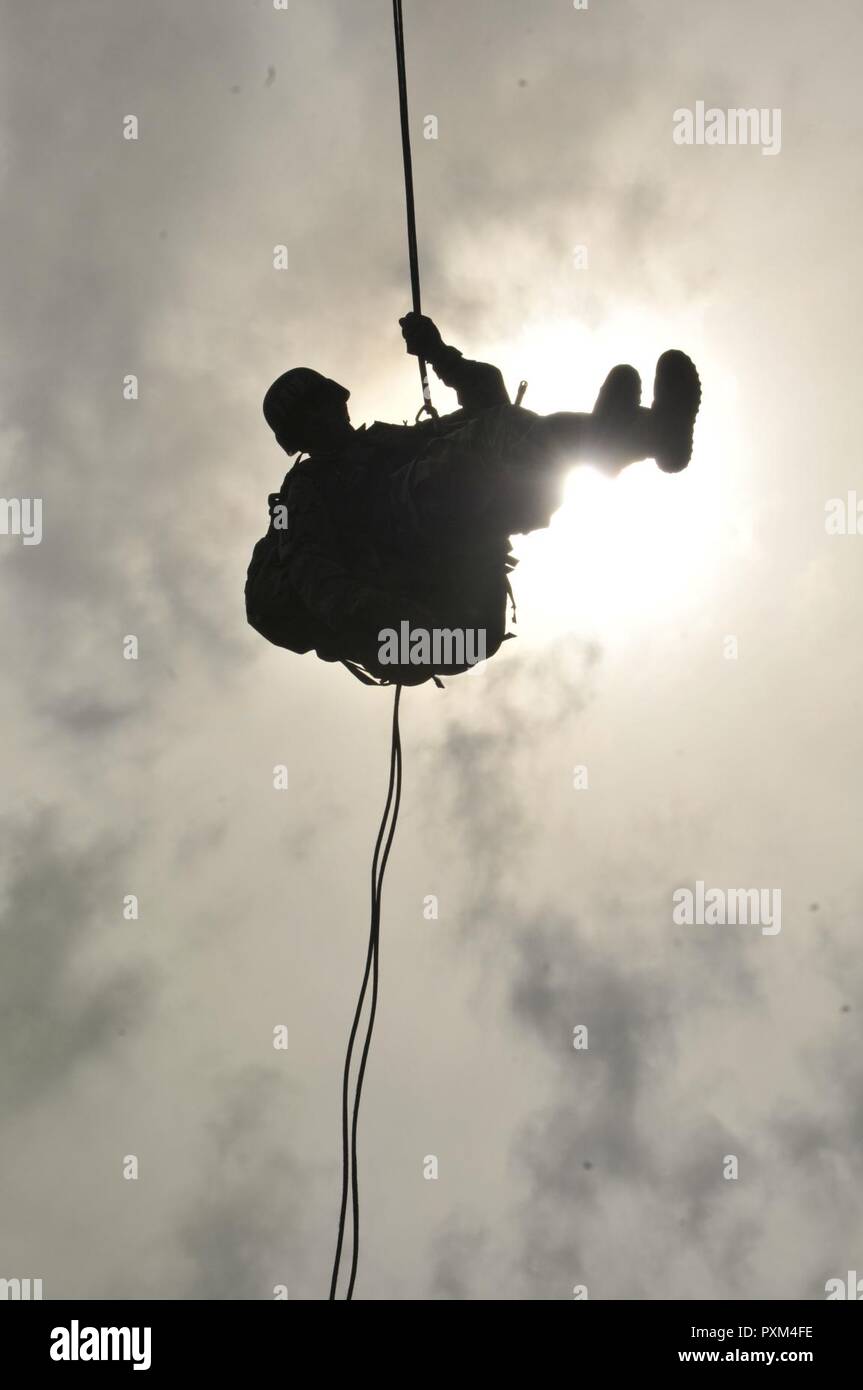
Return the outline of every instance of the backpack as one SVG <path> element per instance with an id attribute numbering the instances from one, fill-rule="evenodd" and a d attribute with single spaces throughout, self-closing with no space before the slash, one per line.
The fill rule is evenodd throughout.
<path id="1" fill-rule="evenodd" d="M 440 685 L 440 675 L 455 675 L 471 670 L 471 663 L 442 661 L 436 666 L 380 663 L 375 648 L 367 643 L 346 650 L 335 636 L 322 631 L 289 581 L 289 541 L 285 529 L 277 529 L 272 518 L 275 507 L 283 501 L 282 493 L 269 494 L 271 522 L 267 534 L 255 544 L 246 579 L 245 600 L 247 622 L 270 643 L 302 655 L 314 649 L 320 659 L 341 662 L 358 680 L 370 685 L 419 685 L 431 680 Z M 484 640 L 483 660 L 489 659 L 512 634 L 506 633 L 507 602 L 515 609 L 508 575 L 517 562 L 511 556 L 507 542 L 481 545 L 470 556 L 450 557 L 432 569 L 422 593 L 414 596 L 434 613 L 436 627 L 444 631 L 482 629 Z"/>
<path id="2" fill-rule="evenodd" d="M 313 619 L 289 581 L 286 531 L 276 529 L 272 519 L 267 534 L 255 543 L 244 588 L 247 622 L 269 642 L 299 654 L 304 654 L 316 647 L 320 636 Z M 282 500 L 281 494 L 275 493 L 268 497 L 271 519 L 274 509 Z"/>

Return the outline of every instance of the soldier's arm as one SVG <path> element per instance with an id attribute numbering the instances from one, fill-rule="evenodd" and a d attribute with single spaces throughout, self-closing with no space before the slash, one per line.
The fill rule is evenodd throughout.
<path id="1" fill-rule="evenodd" d="M 441 344 L 441 349 L 429 361 L 436 374 L 444 384 L 455 390 L 461 407 L 470 412 L 480 411 L 495 406 L 510 403 L 509 398 L 500 369 L 493 365 L 464 358 L 457 348 Z"/>
<path id="2" fill-rule="evenodd" d="M 457 348 L 444 344 L 438 329 L 431 319 L 425 316 L 408 313 L 400 321 L 408 352 L 425 358 L 445 385 L 455 390 L 461 407 L 470 413 L 509 403 L 509 398 L 500 370 L 491 364 L 465 359 Z"/>

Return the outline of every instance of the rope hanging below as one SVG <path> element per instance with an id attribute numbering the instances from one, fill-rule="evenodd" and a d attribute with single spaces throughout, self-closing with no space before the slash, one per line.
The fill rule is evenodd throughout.
<path id="1" fill-rule="evenodd" d="M 397 823 L 402 787 L 402 755 L 399 722 L 399 707 L 402 686 L 396 686 L 393 708 L 389 781 L 386 802 L 374 850 L 371 878 L 371 917 L 366 963 L 347 1048 L 343 1077 L 342 1100 L 342 1188 L 337 1243 L 331 1280 L 329 1299 L 335 1301 L 346 1221 L 349 1169 L 352 1205 L 352 1259 L 346 1301 L 351 1301 L 357 1273 L 359 1250 L 359 1204 L 357 1146 L 358 1121 L 362 1088 L 376 1014 L 379 976 L 379 936 L 383 880 Z M 371 974 L 372 986 L 368 1024 L 360 1061 L 349 1133 L 349 1112 L 350 1070 L 354 1047 Z"/>

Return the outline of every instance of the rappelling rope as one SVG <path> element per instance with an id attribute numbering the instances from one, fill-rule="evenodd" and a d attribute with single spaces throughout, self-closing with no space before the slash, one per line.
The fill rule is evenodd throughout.
<path id="1" fill-rule="evenodd" d="M 365 968 L 346 1053 L 342 1095 L 342 1190 L 337 1242 L 329 1298 L 335 1301 L 346 1219 L 349 1169 L 351 1190 L 353 1235 L 351 1268 L 346 1300 L 351 1301 L 357 1272 L 359 1249 L 359 1200 L 357 1150 L 357 1134 L 361 1093 L 376 1014 L 379 971 L 379 931 L 383 881 L 397 822 L 402 787 L 402 760 L 399 721 L 401 686 L 396 686 L 393 708 L 389 783 L 386 802 L 374 850 L 371 878 L 371 910 L 369 940 Z M 349 1131 L 350 1066 L 370 976 L 373 980 L 368 1024 L 358 1072 L 354 1102 Z"/>
<path id="2" fill-rule="evenodd" d="M 376 1013 L 379 977 L 379 942 L 381 903 L 384 875 L 394 836 L 400 803 L 402 779 L 402 756 L 399 723 L 401 686 L 396 685 L 393 708 L 389 783 L 386 802 L 374 850 L 371 877 L 371 911 L 369 937 L 365 968 L 346 1052 L 342 1093 L 342 1189 L 337 1241 L 329 1297 L 332 1302 L 336 1298 L 347 1212 L 349 1171 L 352 1209 L 352 1258 L 346 1301 L 352 1299 L 357 1274 L 359 1250 L 359 1199 L 357 1141 L 360 1101 Z M 405 187 L 408 247 L 413 310 L 418 316 L 422 313 L 404 43 L 402 0 L 392 0 Z M 372 982 L 369 1018 L 358 1070 L 353 1107 L 349 1124 L 350 1068 L 370 977 Z M 418 361 L 424 401 L 416 418 L 425 413 L 435 420 L 439 414 L 432 405 L 426 360 L 420 355 Z"/>
<path id="3" fill-rule="evenodd" d="M 394 24 L 405 190 L 408 247 L 413 310 L 417 315 L 421 315 L 421 297 L 410 135 L 407 84 L 405 60 L 402 0 L 393 0 L 393 16 Z M 423 405 L 419 413 L 426 413 L 433 418 L 437 418 L 438 414 L 431 401 L 427 363 L 420 355 L 418 359 L 423 398 Z"/>

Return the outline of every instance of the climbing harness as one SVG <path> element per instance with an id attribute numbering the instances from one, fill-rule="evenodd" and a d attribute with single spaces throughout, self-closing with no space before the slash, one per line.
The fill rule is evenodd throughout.
<path id="1" fill-rule="evenodd" d="M 383 687 L 394 684 L 394 682 L 376 677 L 369 672 L 358 662 L 344 658 L 341 663 L 356 679 L 366 686 Z M 444 689 L 444 684 L 438 675 L 433 674 L 430 678 L 437 688 Z"/>

